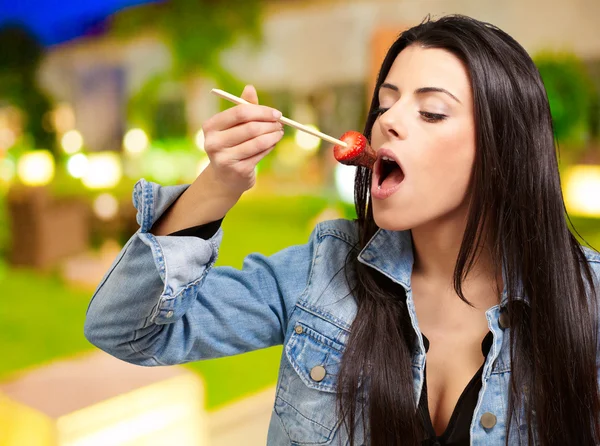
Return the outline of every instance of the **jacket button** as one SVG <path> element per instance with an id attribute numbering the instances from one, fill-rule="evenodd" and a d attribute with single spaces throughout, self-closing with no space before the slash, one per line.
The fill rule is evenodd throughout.
<path id="1" fill-rule="evenodd" d="M 498 322 L 501 329 L 505 329 L 509 327 L 510 326 L 508 313 L 507 314 L 506 310 L 500 312 L 499 318 Z"/>
<path id="2" fill-rule="evenodd" d="M 165 316 L 167 317 L 165 318 L 171 318 L 173 316 L 174 312 L 172 311 L 168 311 Z"/>
<path id="3" fill-rule="evenodd" d="M 491 429 L 492 428 L 496 425 L 497 421 L 497 419 L 495 415 L 489 412 L 485 412 L 481 417 L 480 422 L 483 427 L 487 429 Z"/>
<path id="4" fill-rule="evenodd" d="M 295 331 L 297 334 L 301 334 L 303 333 L 303 329 L 302 326 L 298 325 L 295 326 Z"/>
<path id="5" fill-rule="evenodd" d="M 325 377 L 326 375 L 326 371 L 324 367 L 322 366 L 316 366 L 311 369 L 310 374 L 311 378 L 315 381 L 318 382 L 322 381 Z"/>

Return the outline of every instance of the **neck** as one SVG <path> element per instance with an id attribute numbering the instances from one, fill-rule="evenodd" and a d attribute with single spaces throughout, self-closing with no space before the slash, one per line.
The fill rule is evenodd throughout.
<path id="1" fill-rule="evenodd" d="M 448 296 L 455 296 L 454 287 L 454 272 L 466 225 L 466 217 L 460 221 L 434 222 L 411 229 L 414 261 L 413 268 L 413 276 L 424 280 L 432 287 L 436 288 L 442 292 L 446 291 Z M 476 301 L 478 296 L 485 296 L 486 302 L 489 298 L 490 293 L 497 294 L 502 291 L 502 269 L 495 270 L 488 239 L 484 238 L 486 242 L 477 248 L 473 266 L 463 282 L 463 290 L 466 297 L 470 300 L 468 294 Z"/>

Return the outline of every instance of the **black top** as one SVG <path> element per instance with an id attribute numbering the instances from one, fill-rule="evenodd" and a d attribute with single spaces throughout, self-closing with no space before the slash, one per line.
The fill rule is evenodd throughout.
<path id="1" fill-rule="evenodd" d="M 205 224 L 188 228 L 169 234 L 169 236 L 193 236 L 201 238 L 206 240 L 209 239 L 216 234 L 223 220 L 223 217 L 222 219 Z"/>
<path id="2" fill-rule="evenodd" d="M 463 391 L 458 400 L 445 431 L 438 437 L 435 432 L 431 419 L 428 406 L 427 387 L 426 379 L 425 378 L 418 409 L 420 412 L 424 425 L 426 433 L 426 438 L 421 445 L 426 446 L 470 446 L 470 427 L 472 419 L 477 403 L 479 394 L 482 384 L 482 380 L 483 364 L 472 378 Z M 487 357 L 493 341 L 493 337 L 492 332 L 488 332 L 482 342 L 481 346 L 484 357 Z M 429 349 L 429 340 L 423 334 L 423 337 L 426 353 Z"/>
<path id="3" fill-rule="evenodd" d="M 481 381 L 483 368 L 483 364 L 472 378 L 463 391 L 456 404 L 446 429 L 442 435 L 438 437 L 435 432 L 431 419 L 428 406 L 427 385 L 425 378 L 418 409 L 425 427 L 426 437 L 421 446 L 470 446 L 470 426 L 474 411 L 476 407 L 479 393 L 482 385 Z M 219 228 L 223 219 L 209 223 L 189 228 L 169 234 L 171 236 L 194 236 L 204 239 L 208 239 L 215 235 Z M 493 334 L 489 331 L 482 342 L 482 353 L 486 358 L 493 341 Z M 422 336 L 426 352 L 429 350 L 429 341 L 423 334 Z"/>

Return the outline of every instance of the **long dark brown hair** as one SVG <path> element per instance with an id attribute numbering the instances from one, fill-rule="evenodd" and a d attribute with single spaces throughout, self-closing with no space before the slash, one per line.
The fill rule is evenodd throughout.
<path id="1" fill-rule="evenodd" d="M 469 304 L 462 292 L 461 283 L 475 261 L 476 248 L 483 237 L 489 237 L 495 259 L 503 259 L 508 300 L 511 368 L 507 430 L 507 440 L 513 418 L 522 413 L 528 426 L 529 445 L 535 437 L 542 446 L 592 445 L 600 442 L 600 404 L 597 377 L 597 304 L 592 272 L 582 249 L 570 229 L 562 195 L 550 110 L 546 92 L 538 71 L 528 54 L 515 40 L 495 26 L 460 15 L 452 15 L 424 22 L 402 33 L 389 50 L 380 70 L 364 132 L 369 140 L 379 106 L 377 93 L 398 54 L 409 45 L 443 49 L 453 54 L 465 64 L 470 75 L 476 133 L 476 154 L 471 180 L 471 195 L 468 220 L 454 272 L 454 288 L 460 298 Z M 370 444 L 377 446 L 418 446 L 424 436 L 421 419 L 417 411 L 411 366 L 411 354 L 416 342 L 406 306 L 403 288 L 373 269 L 358 263 L 355 255 L 348 258 L 346 270 L 357 304 L 357 312 L 347 344 L 338 378 L 337 408 L 354 446 L 356 415 L 361 412 Z M 377 231 L 370 204 L 371 170 L 358 168 L 355 181 L 355 199 L 361 250 Z M 529 300 L 527 305 L 518 299 L 519 285 Z"/>

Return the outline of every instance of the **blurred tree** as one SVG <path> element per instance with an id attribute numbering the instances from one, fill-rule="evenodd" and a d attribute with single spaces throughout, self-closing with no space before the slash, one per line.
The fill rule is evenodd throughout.
<path id="1" fill-rule="evenodd" d="M 0 193 L 0 280 L 2 279 L 3 259 L 7 256 L 10 246 L 10 230 L 7 212 L 6 193 Z"/>
<path id="2" fill-rule="evenodd" d="M 571 146 L 582 146 L 589 142 L 592 132 L 592 125 L 595 102 L 595 89 L 590 76 L 583 62 L 574 54 L 564 53 L 547 53 L 538 54 L 534 59 L 542 78 L 548 95 L 553 121 L 555 136 L 560 143 L 565 143 Z"/>
<path id="3" fill-rule="evenodd" d="M 596 58 L 587 61 L 586 65 L 591 77 L 595 90 L 593 101 L 591 116 L 591 124 L 590 131 L 592 140 L 595 141 L 596 145 L 600 148 L 600 58 Z"/>
<path id="4" fill-rule="evenodd" d="M 24 129 L 24 133 L 30 135 L 36 148 L 43 148 L 56 151 L 56 139 L 54 131 L 43 125 L 44 117 L 51 109 L 51 103 L 49 99 L 40 89 L 36 80 L 36 72 L 44 53 L 42 45 L 27 30 L 15 25 L 0 26 L 0 101 L 15 106 L 25 112 L 26 118 Z"/>
<path id="5" fill-rule="evenodd" d="M 130 106 L 130 116 L 135 120 L 143 120 L 147 125 L 158 112 L 157 97 L 161 87 L 167 82 L 192 83 L 199 76 L 215 79 L 222 88 L 236 91 L 241 89 L 242 83 L 224 69 L 220 61 L 220 53 L 233 44 L 241 37 L 250 37 L 252 42 L 258 42 L 260 35 L 260 23 L 263 0 L 247 0 L 231 2 L 225 2 L 214 0 L 170 0 L 163 2 L 148 4 L 124 10 L 116 14 L 111 25 L 112 32 L 117 36 L 127 38 L 148 31 L 158 33 L 170 49 L 173 63 L 171 72 L 157 75 L 149 80 L 132 99 Z"/>

